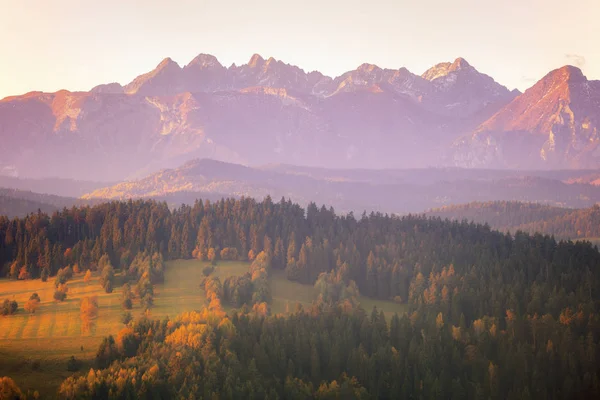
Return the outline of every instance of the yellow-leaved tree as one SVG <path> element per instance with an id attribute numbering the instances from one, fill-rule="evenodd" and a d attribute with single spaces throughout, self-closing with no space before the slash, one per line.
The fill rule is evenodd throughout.
<path id="1" fill-rule="evenodd" d="M 92 275 L 91 270 L 87 270 L 84 276 L 84 281 L 85 283 L 89 283 L 91 281 Z"/>
<path id="2" fill-rule="evenodd" d="M 95 325 L 98 314 L 98 301 L 97 296 L 86 296 L 81 301 L 80 309 L 82 325 L 82 332 L 90 332 Z"/>

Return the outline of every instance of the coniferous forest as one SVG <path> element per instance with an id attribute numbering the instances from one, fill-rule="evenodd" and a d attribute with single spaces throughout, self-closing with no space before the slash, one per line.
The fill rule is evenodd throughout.
<path id="1" fill-rule="evenodd" d="M 117 334 L 106 338 L 98 350 L 95 369 L 69 377 L 60 388 L 61 398 L 129 398 L 362 399 L 455 399 L 600 398 L 600 252 L 588 242 L 555 241 L 551 236 L 496 232 L 485 225 L 414 216 L 398 217 L 376 213 L 336 215 L 335 210 L 310 204 L 306 210 L 284 199 L 276 203 L 267 197 L 262 203 L 249 199 L 201 202 L 171 210 L 165 204 L 152 201 L 111 202 L 92 207 L 64 209 L 51 215 L 36 213 L 20 219 L 0 218 L 0 266 L 7 277 L 38 279 L 64 274 L 63 266 L 77 264 L 80 269 L 108 270 L 107 265 L 126 271 L 140 285 L 160 281 L 166 260 L 195 257 L 210 260 L 225 258 L 251 261 L 248 276 L 222 282 L 209 277 L 204 283 L 210 307 L 166 320 L 138 319 Z M 279 268 L 291 280 L 316 286 L 322 294 L 311 307 L 297 307 L 286 315 L 272 315 L 262 306 L 270 301 L 265 276 Z M 379 299 L 391 299 L 408 305 L 408 313 L 387 318 L 378 309 L 363 310 L 352 299 L 356 293 Z M 239 309 L 226 315 L 220 302 L 236 305 Z"/>

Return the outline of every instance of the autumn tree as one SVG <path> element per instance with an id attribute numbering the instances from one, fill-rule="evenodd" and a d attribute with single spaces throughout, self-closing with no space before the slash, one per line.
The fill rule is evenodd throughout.
<path id="1" fill-rule="evenodd" d="M 66 283 L 62 283 L 64 284 L 59 284 L 59 286 L 57 287 L 53 297 L 54 297 L 55 300 L 60 301 L 64 301 L 67 297 L 68 287 Z"/>
<path id="2" fill-rule="evenodd" d="M 113 267 L 106 255 L 100 260 L 103 261 L 100 265 L 103 265 L 102 271 L 101 273 L 99 282 L 106 292 L 107 293 L 111 293 L 113 289 L 115 277 L 115 273 Z"/>
<path id="3" fill-rule="evenodd" d="M 140 298 L 140 303 L 141 307 L 145 310 L 149 310 L 154 304 L 154 297 L 152 293 L 149 292 Z"/>
<path id="4" fill-rule="evenodd" d="M 25 398 L 21 390 L 11 378 L 6 376 L 4 377 L 0 377 L 0 399 L 5 400 L 16 400 L 25 399 Z"/>
<path id="5" fill-rule="evenodd" d="M 120 319 L 120 320 L 123 324 L 128 325 L 133 319 L 131 312 L 127 311 L 123 313 L 122 312 Z"/>
<path id="6" fill-rule="evenodd" d="M 31 275 L 27 266 L 22 266 L 19 272 L 18 279 L 21 280 L 27 280 L 31 278 Z"/>
<path id="7" fill-rule="evenodd" d="M 15 261 L 11 263 L 9 270 L 9 275 L 11 279 L 18 279 L 21 267 L 17 261 L 15 259 Z"/>
<path id="8" fill-rule="evenodd" d="M 5 299 L 3 303 L 2 308 L 0 312 L 3 315 L 11 315 L 17 312 L 18 308 L 18 303 L 14 300 Z"/>
<path id="9" fill-rule="evenodd" d="M 86 283 L 88 283 L 90 282 L 92 278 L 92 274 L 91 270 L 88 269 L 85 274 L 84 277 L 83 281 Z"/>
<path id="10" fill-rule="evenodd" d="M 237 248 L 233 247 L 226 247 L 221 250 L 220 254 L 220 258 L 223 260 L 227 260 L 234 261 L 238 259 L 239 257 Z"/>
<path id="11" fill-rule="evenodd" d="M 38 308 L 40 304 L 41 300 L 38 294 L 37 293 L 33 293 L 30 297 L 28 301 L 25 303 L 24 308 L 28 313 L 32 314 L 36 313 L 35 312 Z"/>
<path id="12" fill-rule="evenodd" d="M 122 307 L 126 310 L 131 310 L 133 306 L 133 294 L 131 290 L 131 287 L 129 283 L 125 283 L 122 288 L 122 292 L 121 301 Z"/>
<path id="13" fill-rule="evenodd" d="M 209 248 L 207 255 L 208 260 L 210 261 L 212 265 L 216 265 L 217 263 L 217 253 L 215 249 L 211 247 L 212 248 Z"/>
<path id="14" fill-rule="evenodd" d="M 66 284 L 66 282 L 72 278 L 73 274 L 73 273 L 72 269 L 68 266 L 58 270 L 55 281 L 55 287 L 58 287 L 57 288 L 61 285 Z"/>
<path id="15" fill-rule="evenodd" d="M 138 347 L 140 343 L 140 337 L 139 333 L 135 332 L 133 328 L 126 326 L 120 330 L 115 340 L 115 343 L 119 352 L 125 357 L 131 357 L 135 356 Z"/>
<path id="16" fill-rule="evenodd" d="M 259 303 L 255 303 L 253 306 L 252 310 L 256 315 L 264 317 L 268 316 L 270 312 L 270 308 L 266 302 L 263 302 Z"/>
<path id="17" fill-rule="evenodd" d="M 80 306 L 80 316 L 82 323 L 82 330 L 85 332 L 90 332 L 95 324 L 98 316 L 98 301 L 97 296 L 87 296 L 82 298 Z"/>

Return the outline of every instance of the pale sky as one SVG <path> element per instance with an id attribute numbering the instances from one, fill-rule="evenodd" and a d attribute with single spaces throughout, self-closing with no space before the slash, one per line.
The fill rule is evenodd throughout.
<path id="1" fill-rule="evenodd" d="M 526 89 L 552 69 L 568 64 L 580 66 L 589 79 L 600 79 L 600 0 L 372 0 L 368 1 L 308 0 L 197 0 L 147 1 L 131 0 L 0 0 L 0 98 L 30 91 L 87 90 L 100 83 L 118 82 L 125 85 L 136 76 L 152 69 L 165 57 L 170 57 L 183 66 L 199 53 L 213 54 L 225 65 L 246 63 L 254 52 L 266 58 L 271 56 L 309 71 L 318 70 L 328 75 L 337 76 L 365 62 L 396 69 L 404 66 L 414 73 L 420 74 L 436 63 L 463 57 L 475 67 L 510 88 Z"/>

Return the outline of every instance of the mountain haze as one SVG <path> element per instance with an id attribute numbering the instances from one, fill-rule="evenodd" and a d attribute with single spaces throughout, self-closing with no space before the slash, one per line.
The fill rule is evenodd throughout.
<path id="1" fill-rule="evenodd" d="M 421 212 L 429 208 L 475 201 L 494 201 L 498 200 L 536 202 L 563 207 L 588 207 L 600 201 L 600 186 L 567 182 L 588 175 L 590 171 L 575 172 L 563 171 L 553 172 L 451 169 L 373 170 L 342 170 L 276 165 L 254 168 L 206 159 L 199 159 L 188 162 L 178 168 L 166 169 L 138 180 L 134 180 L 99 189 L 85 195 L 84 199 L 104 199 L 125 200 L 131 198 L 150 198 L 167 201 L 171 205 L 192 204 L 198 199 L 226 197 L 249 197 L 260 199 L 269 196 L 276 200 L 284 197 L 305 205 L 311 202 L 329 205 L 342 212 L 378 211 L 399 214 Z"/>
<path id="2" fill-rule="evenodd" d="M 0 101 L 0 136 L 5 144 L 0 151 L 0 168 L 22 177 L 58 176 L 68 178 L 116 181 L 138 177 L 169 167 L 177 167 L 187 160 L 206 157 L 248 165 L 289 162 L 302 165 L 343 168 L 354 167 L 373 168 L 424 167 L 437 164 L 451 142 L 464 132 L 476 127 L 516 95 L 461 59 L 457 59 L 443 76 L 428 80 L 405 69 L 384 69 L 367 63 L 336 78 L 327 77 L 316 71 L 308 72 L 273 58 L 266 59 L 256 54 L 245 65 L 225 67 L 212 55 L 201 54 L 182 67 L 168 57 L 153 70 L 139 76 L 124 86 L 117 83 L 101 84 L 86 92 L 29 93 L 25 95 L 6 98 Z"/>

